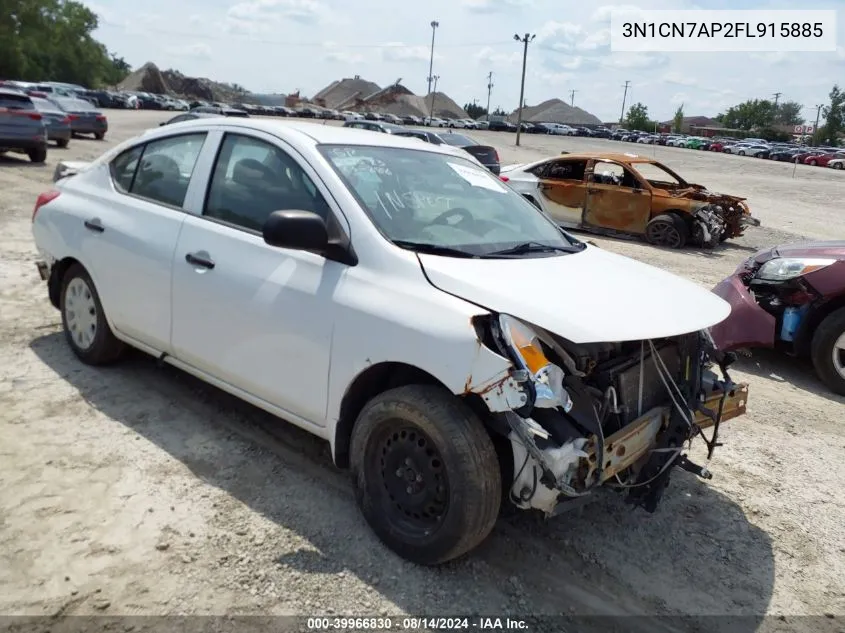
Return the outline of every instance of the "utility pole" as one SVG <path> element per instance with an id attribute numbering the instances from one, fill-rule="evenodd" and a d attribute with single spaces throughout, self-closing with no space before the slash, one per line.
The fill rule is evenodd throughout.
<path id="1" fill-rule="evenodd" d="M 492 78 L 493 74 L 491 70 L 487 77 L 488 81 L 487 88 L 488 93 L 487 102 L 487 120 L 489 123 L 490 117 L 490 107 L 491 97 L 493 85 Z"/>
<path id="2" fill-rule="evenodd" d="M 777 109 L 779 98 L 782 94 L 781 92 L 773 93 L 774 99 L 772 115 L 772 124 L 776 123 L 778 117 L 777 113 Z"/>
<path id="3" fill-rule="evenodd" d="M 812 139 L 815 141 L 818 137 L 818 128 L 820 116 L 821 109 L 825 106 L 821 105 L 816 105 L 817 110 L 817 114 L 815 122 L 813 134 Z"/>
<path id="4" fill-rule="evenodd" d="M 573 108 L 574 106 L 574 100 L 575 94 L 579 91 L 572 89 L 574 90 L 570 90 L 570 100 L 571 102 L 570 104 Z"/>
<path id="5" fill-rule="evenodd" d="M 782 94 L 781 92 L 777 92 L 773 94 L 774 98 L 774 107 L 776 111 L 779 99 L 779 98 Z"/>
<path id="6" fill-rule="evenodd" d="M 430 64 L 429 73 L 427 78 L 428 82 L 428 94 L 431 94 L 431 89 L 433 78 L 432 74 L 433 70 L 433 63 L 434 45 L 436 28 L 440 26 L 438 21 L 432 21 L 430 25 L 432 29 L 431 50 L 430 55 Z"/>
<path id="7" fill-rule="evenodd" d="M 526 33 L 523 39 L 517 33 L 514 36 L 515 41 L 523 43 L 524 46 L 521 85 L 519 103 L 517 128 L 516 137 L 516 146 L 519 146 L 520 140 L 522 117 L 522 113 L 524 100 L 524 93 L 526 69 L 528 43 L 533 40 L 536 36 L 528 33 Z"/>
<path id="8" fill-rule="evenodd" d="M 624 119 L 626 100 L 628 89 L 631 82 L 628 80 L 626 80 L 624 86 L 624 91 L 622 105 L 622 111 L 620 117 L 619 123 L 622 124 Z"/>
<path id="9" fill-rule="evenodd" d="M 431 95 L 431 105 L 429 121 L 429 125 L 431 125 L 435 110 L 434 106 L 437 88 L 437 82 L 440 78 L 438 74 L 431 77 L 434 84 L 434 91 Z"/>

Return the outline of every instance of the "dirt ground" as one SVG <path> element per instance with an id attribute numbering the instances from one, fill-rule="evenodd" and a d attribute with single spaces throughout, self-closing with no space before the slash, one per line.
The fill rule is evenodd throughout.
<path id="1" fill-rule="evenodd" d="M 84 160 L 166 118 L 168 113 L 109 111 L 111 129 L 105 142 L 75 139 L 67 150 L 51 149 L 45 167 L 12 157 L 0 158 L 0 613 L 6 614 L 468 614 L 773 614 L 800 615 L 845 614 L 845 399 L 829 394 L 806 365 L 771 353 L 740 360 L 733 378 L 751 382 L 748 415 L 723 426 L 722 442 L 710 466 L 715 479 L 705 483 L 678 471 L 657 514 L 633 511 L 612 494 L 577 513 L 544 522 L 525 517 L 500 520 L 491 538 L 469 557 L 436 570 L 405 563 L 381 546 L 358 514 L 347 477 L 332 466 L 326 444 L 140 353 L 112 369 L 92 369 L 75 361 L 60 332 L 60 318 L 36 272 L 29 220 L 36 195 L 48 188 L 54 163 L 62 157 Z M 845 239 L 842 205 L 845 174 L 826 169 L 792 165 L 683 149 L 641 146 L 576 138 L 524 136 L 518 149 L 511 134 L 477 132 L 497 146 L 504 162 L 522 162 L 567 150 L 606 149 L 654 154 L 687 178 L 716 190 L 744 195 L 764 225 L 712 252 L 659 250 L 636 242 L 594 238 L 601 246 L 689 277 L 709 289 L 755 249 L 799 238 Z"/>

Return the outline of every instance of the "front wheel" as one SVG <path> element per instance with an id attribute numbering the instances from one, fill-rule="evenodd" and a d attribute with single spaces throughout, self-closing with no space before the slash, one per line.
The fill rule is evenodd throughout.
<path id="1" fill-rule="evenodd" d="M 689 228 L 683 219 L 673 214 L 662 214 L 653 218 L 646 226 L 646 240 L 653 245 L 666 247 L 674 249 L 679 249 L 684 247 L 689 237 Z"/>
<path id="2" fill-rule="evenodd" d="M 38 164 L 45 163 L 47 156 L 47 149 L 42 147 L 36 149 L 32 149 L 27 152 L 29 158 L 31 162 Z"/>
<path id="3" fill-rule="evenodd" d="M 100 299 L 90 275 L 80 264 L 74 264 L 68 269 L 63 278 L 60 299 L 60 308 L 66 339 L 75 355 L 86 364 L 101 365 L 116 361 L 123 353 L 125 345 L 115 337 L 108 324 Z"/>
<path id="4" fill-rule="evenodd" d="M 811 357 L 816 371 L 820 379 L 834 392 L 841 395 L 845 395 L 845 308 L 840 308 L 827 316 L 821 323 L 816 330 L 811 343 Z"/>
<path id="5" fill-rule="evenodd" d="M 843 169 L 843 164 L 839 163 L 834 163 L 833 168 L 839 170 Z"/>
<path id="6" fill-rule="evenodd" d="M 494 526 L 501 504 L 501 478 L 497 456 L 492 442 L 478 417 L 454 395 L 438 386 L 413 385 L 393 389 L 378 395 L 367 404 L 356 421 L 351 440 L 351 472 L 358 504 L 367 522 L 380 539 L 392 550 L 407 560 L 424 565 L 436 565 L 463 555 L 485 539 Z"/>
<path id="7" fill-rule="evenodd" d="M 743 152 L 742 150 L 738 152 L 738 155 L 743 156 L 745 156 L 746 155 L 744 151 Z"/>

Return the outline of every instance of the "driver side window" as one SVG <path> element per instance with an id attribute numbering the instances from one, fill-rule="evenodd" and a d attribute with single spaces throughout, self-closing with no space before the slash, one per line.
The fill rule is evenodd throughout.
<path id="1" fill-rule="evenodd" d="M 639 186 L 638 182 L 632 172 L 621 165 L 616 163 L 598 162 L 594 165 L 592 177 L 592 182 L 596 184 L 603 184 L 612 185 L 625 188 L 635 188 Z"/>
<path id="2" fill-rule="evenodd" d="M 203 215 L 249 230 L 260 232 L 266 220 L 273 211 L 294 209 L 315 212 L 328 221 L 330 208 L 311 179 L 293 158 L 277 146 L 256 138 L 227 132 L 221 145 L 212 174 Z"/>
<path id="3" fill-rule="evenodd" d="M 542 177 L 553 180 L 572 180 L 581 181 L 583 180 L 587 162 L 586 160 L 559 160 L 548 165 Z"/>

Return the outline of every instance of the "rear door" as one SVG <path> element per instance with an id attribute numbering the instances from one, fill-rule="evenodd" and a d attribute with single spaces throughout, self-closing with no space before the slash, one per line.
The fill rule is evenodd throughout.
<path id="1" fill-rule="evenodd" d="M 586 197 L 586 188 L 584 180 L 587 163 L 587 159 L 559 159 L 547 164 L 535 173 L 539 180 L 539 193 L 541 205 L 558 223 L 566 227 L 575 228 L 581 225 L 582 218 Z"/>
<path id="2" fill-rule="evenodd" d="M 617 162 L 593 160 L 587 175 L 586 202 L 582 222 L 586 226 L 634 234 L 643 234 L 651 216 L 651 192 L 630 169 Z"/>
<path id="3" fill-rule="evenodd" d="M 206 139 L 207 132 L 200 131 L 164 137 L 130 148 L 115 157 L 109 165 L 105 183 L 93 183 L 90 193 L 90 202 L 82 219 L 86 231 L 81 246 L 83 261 L 91 268 L 108 313 L 116 330 L 158 351 L 169 351 L 171 328 L 171 275 L 173 255 L 185 215 L 185 204 L 189 199 L 189 187 L 195 190 L 202 185 L 190 180 Z"/>

